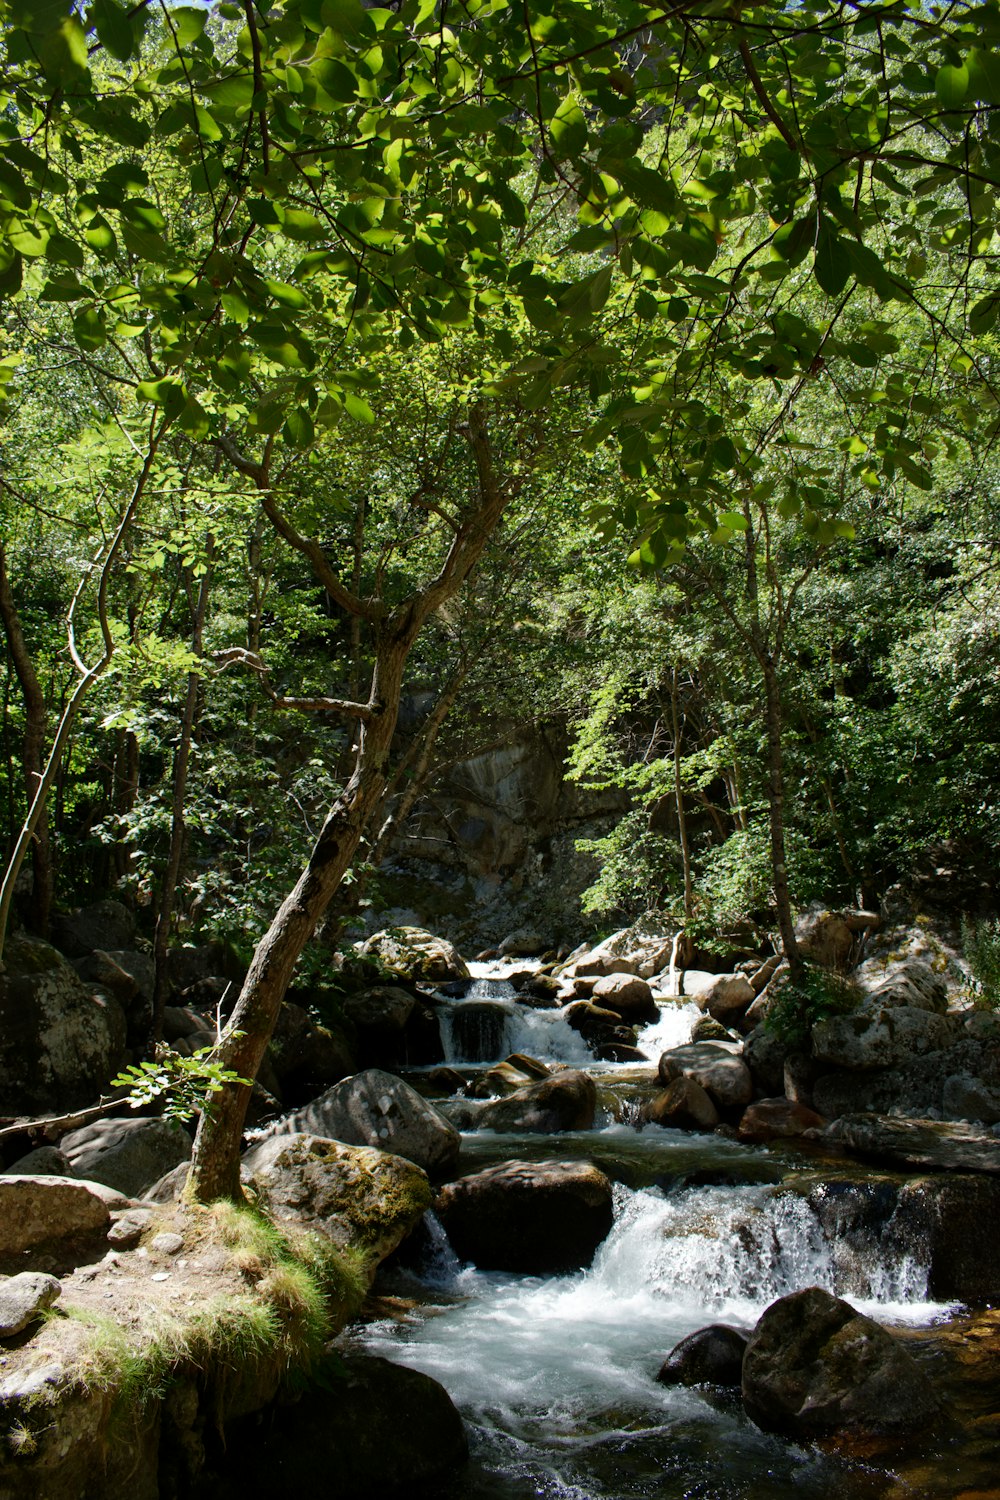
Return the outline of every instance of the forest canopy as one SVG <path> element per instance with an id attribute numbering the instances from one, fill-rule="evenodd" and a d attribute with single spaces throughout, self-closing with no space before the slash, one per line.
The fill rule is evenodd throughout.
<path id="1" fill-rule="evenodd" d="M 179 923 L 234 935 L 254 956 L 221 1061 L 252 1078 L 279 1002 L 319 919 L 385 852 L 440 766 L 496 739 L 505 723 L 556 721 L 575 739 L 574 776 L 619 800 L 624 817 L 591 842 L 594 912 L 670 911 L 687 924 L 773 919 L 794 958 L 793 906 L 810 895 L 883 886 L 920 851 L 949 838 L 995 853 L 995 339 L 1000 120 L 1000 6 L 812 3 L 787 7 L 419 0 L 379 7 L 346 0 L 198 6 L 4 4 L 0 136 L 0 612 L 7 644 L 1 944 L 25 860 L 31 864 L 30 923 L 44 932 L 53 901 L 113 887 L 150 906 L 159 975 Z M 400 701 L 424 698 L 418 729 L 399 736 Z M 231 1187 L 232 1159 L 203 1189 Z"/>

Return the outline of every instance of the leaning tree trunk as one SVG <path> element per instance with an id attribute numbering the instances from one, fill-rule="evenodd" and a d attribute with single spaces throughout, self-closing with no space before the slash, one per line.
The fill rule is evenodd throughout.
<path id="1" fill-rule="evenodd" d="M 383 644 L 377 657 L 371 702 L 381 705 L 362 728 L 353 777 L 328 815 L 301 877 L 281 906 L 256 951 L 235 1008 L 213 1059 L 245 1080 L 255 1079 L 299 955 L 348 869 L 367 826 L 383 795 L 389 750 L 396 725 L 404 665 L 412 642 L 409 631 Z M 201 1202 L 240 1197 L 239 1145 L 252 1084 L 246 1082 L 220 1091 L 200 1119 L 187 1188 L 188 1195 Z"/>

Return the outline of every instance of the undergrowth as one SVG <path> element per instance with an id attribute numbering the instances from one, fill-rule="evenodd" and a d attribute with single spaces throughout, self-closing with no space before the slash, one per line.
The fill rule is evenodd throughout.
<path id="1" fill-rule="evenodd" d="M 968 919 L 962 921 L 962 938 L 965 957 L 972 975 L 973 1001 L 979 1007 L 992 1010 L 1000 1009 L 1000 919 L 995 918 L 990 921 L 974 922 Z"/>
<path id="2" fill-rule="evenodd" d="M 766 1027 L 793 1048 L 804 1048 L 809 1043 L 812 1025 L 834 1016 L 848 1014 L 856 1009 L 860 1000 L 860 991 L 850 980 L 814 965 L 806 965 L 797 980 L 788 979 L 777 992 L 767 1016 Z"/>

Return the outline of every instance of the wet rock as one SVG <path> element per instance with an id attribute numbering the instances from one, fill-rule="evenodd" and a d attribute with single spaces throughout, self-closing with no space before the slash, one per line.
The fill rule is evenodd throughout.
<path id="1" fill-rule="evenodd" d="M 644 979 L 628 974 L 613 974 L 599 979 L 592 992 L 592 999 L 595 1006 L 611 1011 L 630 1024 L 648 1024 L 657 1020 L 659 1013 L 649 985 Z"/>
<path id="2" fill-rule="evenodd" d="M 226 1473 L 233 1478 L 223 1481 L 222 1500 L 238 1495 L 302 1496 L 331 1494 L 331 1475 L 338 1500 L 358 1500 L 433 1492 L 467 1462 L 467 1444 L 462 1419 L 444 1388 L 426 1374 L 373 1356 L 339 1353 L 337 1375 L 331 1387 L 270 1410 L 263 1426 L 257 1417 L 226 1425 Z"/>
<path id="3" fill-rule="evenodd" d="M 36 1272 L 25 1272 L 6 1278 L 0 1278 L 0 1341 L 14 1337 L 26 1329 L 40 1314 L 60 1297 L 62 1290 L 61 1282 L 54 1276 Z"/>
<path id="4" fill-rule="evenodd" d="M 497 1001 L 464 1001 L 452 1007 L 448 1019 L 454 1051 L 459 1057 L 472 1061 L 493 1061 L 503 1050 L 509 1015 L 509 1009 Z"/>
<path id="5" fill-rule="evenodd" d="M 157 1119 L 106 1119 L 96 1121 L 64 1136 L 60 1147 L 68 1158 L 76 1176 L 103 1183 L 131 1197 L 139 1197 L 165 1174 L 179 1164 L 191 1159 L 192 1140 L 179 1124 Z"/>
<path id="6" fill-rule="evenodd" d="M 126 1019 L 121 1007 L 107 995 L 92 993 L 54 946 L 18 935 L 9 939 L 4 954 L 5 971 L 0 974 L 0 1093 L 6 1113 L 23 1115 L 70 1109 L 92 1103 L 125 1060 Z"/>
<path id="7" fill-rule="evenodd" d="M 729 1325 L 713 1324 L 692 1333 L 678 1343 L 666 1358 L 657 1375 L 658 1382 L 670 1386 L 680 1385 L 688 1387 L 705 1384 L 739 1388 L 741 1384 L 743 1358 L 747 1343 L 747 1336 Z"/>
<path id="8" fill-rule="evenodd" d="M 385 968 L 406 979 L 431 983 L 471 978 L 468 967 L 452 943 L 417 927 L 405 926 L 388 931 L 375 933 L 357 949 L 363 956 L 377 959 Z"/>
<path id="9" fill-rule="evenodd" d="M 860 1114 L 845 1116 L 834 1121 L 824 1133 L 824 1141 L 859 1155 L 911 1168 L 1000 1173 L 1000 1139 L 973 1126 L 949 1122 Z"/>
<path id="10" fill-rule="evenodd" d="M 565 1069 L 547 1078 L 518 1090 L 506 1098 L 483 1104 L 476 1118 L 476 1126 L 503 1132 L 553 1133 L 591 1129 L 596 1109 L 596 1087 L 590 1075 L 577 1070 Z"/>
<path id="11" fill-rule="evenodd" d="M 45 1176 L 0 1176 L 0 1258 L 5 1259 L 66 1242 L 105 1233 L 109 1223 L 109 1207 L 95 1186 L 85 1182 Z"/>
<path id="12" fill-rule="evenodd" d="M 445 1056 L 438 1013 L 433 1004 L 421 999 L 416 1003 L 403 1032 L 403 1059 L 407 1066 L 427 1066 L 443 1063 Z"/>
<path id="13" fill-rule="evenodd" d="M 647 1064 L 651 1060 L 639 1048 L 629 1043 L 613 1041 L 599 1044 L 596 1048 L 594 1054 L 597 1060 L 618 1063 L 626 1063 Z"/>
<path id="14" fill-rule="evenodd" d="M 585 1000 L 572 1002 L 567 1008 L 566 1013 L 567 1024 L 582 1035 L 588 1041 L 592 1038 L 601 1040 L 606 1032 L 614 1031 L 621 1023 L 621 1018 L 618 1013 L 608 1008 L 597 1005 Z"/>
<path id="15" fill-rule="evenodd" d="M 465 1080 L 462 1074 L 452 1067 L 442 1066 L 433 1069 L 427 1076 L 427 1082 L 436 1090 L 440 1090 L 450 1094 L 456 1093 L 465 1086 Z"/>
<path id="16" fill-rule="evenodd" d="M 817 1060 L 836 1066 L 860 1070 L 890 1067 L 913 1056 L 938 1051 L 948 1045 L 952 1032 L 948 1019 L 927 1010 L 907 1006 L 830 1017 L 812 1026 L 812 1051 Z"/>
<path id="17" fill-rule="evenodd" d="M 516 976 L 511 975 L 511 980 L 516 990 L 519 1002 L 537 1008 L 553 1008 L 559 1005 L 560 982 L 548 975 L 529 975 L 518 984 L 514 982 Z"/>
<path id="18" fill-rule="evenodd" d="M 720 1117 L 711 1097 L 702 1086 L 691 1078 L 681 1076 L 674 1079 L 663 1092 L 659 1093 L 642 1107 L 641 1118 L 643 1122 L 677 1129 L 711 1131 L 719 1124 Z"/>
<path id="19" fill-rule="evenodd" d="M 994 1232 L 984 1233 L 984 1226 L 994 1226 L 1000 1219 L 1000 1178 L 971 1174 L 951 1173 L 944 1175 L 908 1181 L 901 1186 L 891 1228 L 894 1237 L 928 1266 L 928 1295 L 944 1301 L 956 1299 L 971 1305 L 996 1305 L 1000 1300 L 1000 1241 Z"/>
<path id="20" fill-rule="evenodd" d="M 747 978 L 741 973 L 715 976 L 711 984 L 697 992 L 696 1000 L 698 1007 L 718 1021 L 725 1023 L 733 1021 L 745 1011 L 755 998 L 754 992 Z"/>
<path id="21" fill-rule="evenodd" d="M 533 1162 L 510 1161 L 446 1185 L 439 1193 L 434 1207 L 458 1256 L 483 1268 L 535 1274 L 566 1271 L 588 1265 L 613 1223 L 612 1186 L 606 1175 L 589 1162 Z"/>
<path id="22" fill-rule="evenodd" d="M 551 1076 L 552 1070 L 547 1064 L 537 1059 L 522 1053 L 515 1053 L 508 1056 L 505 1061 L 509 1065 L 530 1078 L 539 1079 Z"/>
<path id="23" fill-rule="evenodd" d="M 717 1105 L 722 1108 L 741 1107 L 749 1103 L 753 1095 L 753 1083 L 749 1068 L 735 1050 L 722 1043 L 708 1042 L 687 1045 L 672 1049 L 662 1054 L 659 1061 L 658 1071 L 661 1082 L 668 1084 L 680 1076 L 692 1079 L 707 1091 Z"/>
<path id="24" fill-rule="evenodd" d="M 798 1137 L 811 1130 L 822 1130 L 827 1122 L 814 1111 L 799 1103 L 794 1102 L 784 1097 L 759 1099 L 748 1106 L 739 1122 L 738 1133 L 740 1139 L 748 1142 L 761 1143 L 776 1139 Z"/>
<path id="25" fill-rule="evenodd" d="M 501 941 L 498 951 L 500 956 L 511 957 L 535 957 L 544 953 L 548 945 L 543 935 L 534 930 L 521 928 L 510 934 Z"/>
<path id="26" fill-rule="evenodd" d="M 96 950 L 130 950 L 135 933 L 135 919 L 131 912 L 121 903 L 113 899 L 106 899 L 71 912 L 54 916 L 51 924 L 53 941 L 60 951 L 72 958 L 81 957 Z"/>
<path id="27" fill-rule="evenodd" d="M 461 1143 L 457 1129 L 430 1103 L 401 1079 L 377 1069 L 369 1069 L 337 1084 L 313 1102 L 270 1127 L 270 1134 L 306 1133 L 359 1146 L 371 1146 L 406 1158 L 434 1176 L 446 1175 L 456 1164 Z"/>
<path id="28" fill-rule="evenodd" d="M 339 1249 L 357 1251 L 371 1277 L 379 1262 L 395 1250 L 431 1205 L 431 1190 L 426 1174 L 407 1159 L 371 1148 L 348 1145 L 306 1133 L 266 1138 L 243 1156 L 243 1175 L 263 1197 L 274 1219 L 321 1233 Z"/>
<path id="29" fill-rule="evenodd" d="M 798 1439 L 836 1436 L 855 1440 L 866 1435 L 900 1434 L 927 1426 L 939 1413 L 939 1404 L 931 1384 L 904 1347 L 876 1323 L 854 1311 L 849 1304 L 815 1287 L 779 1299 L 766 1310 L 750 1337 L 743 1360 L 742 1388 L 745 1411 L 759 1427 Z"/>
<path id="30" fill-rule="evenodd" d="M 508 1060 L 493 1066 L 486 1071 L 481 1081 L 481 1098 L 493 1097 L 497 1095 L 508 1095 L 536 1081 L 538 1075 L 532 1072 L 523 1071 Z"/>

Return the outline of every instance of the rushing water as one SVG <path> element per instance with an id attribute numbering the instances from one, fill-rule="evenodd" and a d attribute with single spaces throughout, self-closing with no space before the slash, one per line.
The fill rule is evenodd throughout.
<path id="1" fill-rule="evenodd" d="M 509 1158 L 593 1160 L 615 1180 L 615 1223 L 589 1269 L 570 1275 L 535 1277 L 488 1272 L 459 1264 L 439 1226 L 434 1227 L 433 1250 L 418 1273 L 404 1273 L 395 1288 L 413 1308 L 404 1318 L 370 1324 L 360 1336 L 373 1351 L 427 1372 L 445 1386 L 466 1418 L 472 1452 L 470 1472 L 437 1493 L 437 1500 L 770 1500 L 794 1494 L 807 1500 L 859 1500 L 921 1494 L 905 1483 L 890 1492 L 886 1471 L 808 1451 L 758 1431 L 733 1396 L 659 1385 L 654 1377 L 664 1357 L 681 1338 L 710 1322 L 727 1322 L 748 1332 L 774 1299 L 807 1286 L 821 1285 L 883 1322 L 927 1324 L 950 1312 L 928 1300 L 926 1268 L 900 1245 L 835 1241 L 827 1234 L 807 1177 L 795 1192 L 787 1157 L 720 1137 L 628 1126 L 630 1088 L 649 1090 L 653 1069 L 600 1066 L 604 1127 L 555 1137 L 477 1133 L 464 1136 L 461 1169 L 466 1173 Z M 594 1069 L 593 1059 L 561 1010 L 523 1007 L 495 971 L 477 979 L 474 992 L 442 1009 L 442 1033 L 451 1063 L 489 1062 L 515 1051 Z M 697 1008 L 669 1001 L 638 1041 L 648 1058 L 689 1039 Z M 461 1014 L 475 1006 L 492 1008 L 478 1041 Z"/>

